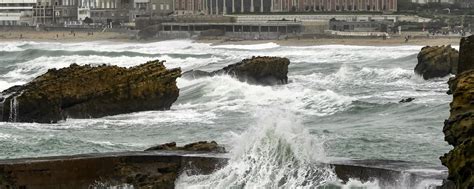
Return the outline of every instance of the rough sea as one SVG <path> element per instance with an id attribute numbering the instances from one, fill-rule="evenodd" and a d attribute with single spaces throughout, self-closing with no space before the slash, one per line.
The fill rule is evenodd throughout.
<path id="1" fill-rule="evenodd" d="M 397 160 L 414 163 L 426 171 L 436 171 L 441 169 L 439 158 L 451 148 L 444 140 L 442 130 L 444 121 L 449 115 L 449 104 L 452 97 L 446 94 L 448 77 L 426 81 L 413 73 L 421 46 L 393 46 L 389 47 L 332 45 L 316 46 L 280 46 L 274 43 L 266 43 L 254 45 L 214 45 L 194 42 L 190 40 L 174 40 L 152 43 L 85 42 L 77 43 L 41 42 L 0 42 L 0 90 L 28 82 L 52 68 L 66 67 L 73 63 L 98 65 L 107 64 L 128 67 L 138 65 L 154 59 L 165 60 L 168 68 L 181 67 L 183 71 L 194 69 L 211 71 L 253 56 L 276 56 L 289 58 L 289 85 L 265 86 L 251 85 L 226 76 L 218 76 L 191 80 L 180 78 L 176 80 L 181 94 L 169 111 L 155 111 L 139 112 L 96 119 L 71 119 L 55 124 L 21 123 L 0 123 L 0 159 L 120 151 L 143 150 L 153 145 L 175 141 L 182 144 L 203 140 L 215 140 L 231 151 L 231 163 L 225 168 L 207 177 L 182 176 L 176 185 L 181 188 L 206 186 L 212 188 L 226 188 L 244 183 L 247 188 L 272 188 L 274 179 L 289 175 L 294 176 L 286 179 L 286 188 L 297 188 L 306 185 L 309 176 L 314 185 L 335 180 L 332 170 L 313 168 L 311 163 L 351 159 Z M 354 181 L 355 186 L 370 188 L 385 188 L 374 183 L 360 183 Z M 402 103 L 398 101 L 411 97 L 416 98 L 412 103 Z"/>

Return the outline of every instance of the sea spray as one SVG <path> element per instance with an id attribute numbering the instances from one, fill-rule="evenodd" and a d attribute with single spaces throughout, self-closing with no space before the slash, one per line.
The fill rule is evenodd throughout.
<path id="1" fill-rule="evenodd" d="M 17 122 L 18 118 L 18 102 L 17 97 L 21 95 L 21 94 L 17 95 L 16 95 L 11 98 L 10 103 L 10 108 L 9 121 L 12 122 Z"/>
<path id="2" fill-rule="evenodd" d="M 337 178 L 330 167 L 322 163 L 326 161 L 323 144 L 324 140 L 310 135 L 308 131 L 303 127 L 298 118 L 291 113 L 283 110 L 264 109 L 255 115 L 257 122 L 243 133 L 234 137 L 234 147 L 231 153 L 231 158 L 228 165 L 210 175 L 189 175 L 184 172 L 176 182 L 176 188 L 312 188 L 326 184 L 328 182 L 335 182 Z"/>

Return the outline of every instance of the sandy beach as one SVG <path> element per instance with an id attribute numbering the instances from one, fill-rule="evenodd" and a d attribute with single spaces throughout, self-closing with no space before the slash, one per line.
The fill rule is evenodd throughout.
<path id="1" fill-rule="evenodd" d="M 42 42 L 40 41 L 48 42 L 52 41 L 59 42 L 75 42 L 98 41 L 106 40 L 117 41 L 128 41 L 130 37 L 127 34 L 114 32 L 95 32 L 91 33 L 82 31 L 76 31 L 73 33 L 67 31 L 10 31 L 0 31 L 0 41 L 33 41 Z"/>
<path id="2" fill-rule="evenodd" d="M 460 37 L 436 37 L 430 38 L 422 37 L 410 39 L 407 43 L 403 37 L 394 37 L 384 40 L 381 38 L 302 38 L 300 39 L 292 38 L 285 40 L 252 40 L 232 41 L 220 38 L 216 39 L 198 39 L 194 42 L 209 43 L 216 45 L 226 45 L 230 44 L 239 45 L 246 45 L 266 43 L 272 42 L 282 46 L 304 46 L 327 45 L 349 45 L 372 46 L 392 46 L 415 45 L 424 46 L 449 45 L 458 46 L 460 41 Z M 0 31 L 0 41 L 20 41 L 53 42 L 76 42 L 99 41 L 135 42 L 143 43 L 160 41 L 159 39 L 145 40 L 137 40 L 133 39 L 128 35 L 124 33 L 110 32 L 96 32 L 92 33 L 77 31 L 73 33 L 65 31 Z"/>

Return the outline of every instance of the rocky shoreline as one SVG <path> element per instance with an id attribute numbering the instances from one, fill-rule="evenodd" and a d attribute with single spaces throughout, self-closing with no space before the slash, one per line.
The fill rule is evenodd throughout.
<path id="1" fill-rule="evenodd" d="M 442 164 L 449 168 L 449 173 L 448 180 L 451 180 L 444 185 L 449 188 L 474 188 L 474 68 L 474 36 L 471 36 L 462 40 L 460 50 L 459 73 L 456 77 L 449 79 L 449 90 L 448 94 L 453 94 L 453 99 L 450 105 L 450 114 L 449 119 L 446 120 L 443 130 L 447 142 L 455 148 L 453 150 L 441 157 Z"/>
<path id="2" fill-rule="evenodd" d="M 168 110 L 180 94 L 175 80 L 181 76 L 181 69 L 166 69 L 161 61 L 152 61 L 132 68 L 123 68 L 115 66 L 81 66 L 74 64 L 67 68 L 50 70 L 26 85 L 9 88 L 1 93 L 1 117 L 2 121 L 52 123 L 64 120 L 69 117 L 78 118 L 99 117 L 146 110 Z M 195 174 L 209 174 L 225 165 L 229 159 L 223 153 L 225 149 L 214 142 L 199 142 L 180 147 L 173 143 L 164 144 L 150 148 L 145 152 L 108 153 L 26 159 L 0 160 L 0 188 L 53 188 L 57 187 L 76 188 L 86 188 L 99 182 L 112 185 L 129 184 L 137 188 L 173 188 L 176 180 L 183 172 Z M 450 79 L 449 88 L 452 95 L 451 114 L 444 127 L 445 140 L 455 148 L 441 158 L 442 164 L 448 168 L 449 174 L 443 188 L 474 188 L 474 139 L 474 60 L 474 36 L 462 39 L 459 55 L 449 46 L 425 48 L 426 53 L 421 53 L 420 62 L 432 62 L 434 66 L 441 66 L 440 74 L 436 71 L 425 79 L 451 74 L 458 74 L 455 78 Z M 290 62 L 287 58 L 269 57 L 253 57 L 212 72 L 195 71 L 183 73 L 183 77 L 204 77 L 222 74 L 228 74 L 241 81 L 262 85 L 286 84 L 288 80 L 287 73 Z M 424 179 L 442 179 L 447 177 L 443 171 L 439 174 L 424 176 L 402 170 L 376 165 L 383 164 L 402 167 L 403 163 L 398 164 L 388 161 L 367 160 L 362 163 L 330 163 L 340 180 L 346 181 L 351 178 L 367 181 L 375 178 L 389 186 L 408 173 L 411 180 Z M 418 71 L 425 77 L 426 70 L 419 67 Z M 409 99 L 402 102 L 409 102 L 414 99 Z"/>
<path id="3" fill-rule="evenodd" d="M 176 180 L 180 174 L 209 174 L 227 164 L 228 160 L 227 154 L 215 153 L 180 151 L 146 151 L 142 152 L 131 152 L 86 154 L 71 156 L 63 156 L 6 160 L 0 160 L 0 188 L 35 188 L 39 189 L 54 188 L 67 188 L 72 189 L 87 188 L 97 186 L 117 186 L 130 185 L 136 188 L 174 188 Z M 329 163 L 328 166 L 332 167 L 338 178 L 346 183 L 350 178 L 366 182 L 376 178 L 385 186 L 398 186 L 397 180 L 405 180 L 404 186 L 415 187 L 418 182 L 425 180 L 440 180 L 446 177 L 445 170 L 440 170 L 431 174 L 409 171 L 411 167 L 410 163 L 398 161 L 366 160 L 355 160 L 351 161 L 341 161 Z"/>
<path id="4" fill-rule="evenodd" d="M 179 90 L 176 84 L 176 80 L 181 74 L 181 69 L 166 69 L 162 61 L 151 61 L 138 66 L 127 68 L 106 65 L 95 67 L 89 65 L 81 66 L 73 64 L 69 67 L 57 70 L 53 69 L 22 86 L 14 86 L 1 92 L 1 121 L 20 122 L 54 123 L 69 118 L 93 118 L 139 111 L 154 110 L 165 110 L 170 109 L 172 103 L 176 101 L 179 95 Z"/>

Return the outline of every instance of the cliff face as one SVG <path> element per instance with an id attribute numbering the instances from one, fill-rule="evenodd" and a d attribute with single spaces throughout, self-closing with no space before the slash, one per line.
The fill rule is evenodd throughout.
<path id="1" fill-rule="evenodd" d="M 418 59 L 418 63 L 414 70 L 416 74 L 422 75 L 424 79 L 429 79 L 439 77 L 444 77 L 450 74 L 457 74 L 458 60 L 459 56 L 458 51 L 450 46 L 435 46 L 431 47 L 427 46 L 423 47 L 417 57 Z"/>
<path id="2" fill-rule="evenodd" d="M 445 121 L 445 125 L 443 131 L 445 135 L 445 140 L 455 148 L 440 158 L 442 162 L 449 170 L 448 180 L 452 181 L 456 186 L 456 188 L 474 188 L 474 70 L 465 70 L 469 68 L 469 66 L 474 64 L 474 43 L 471 42 L 473 38 L 471 35 L 470 39 L 463 39 L 464 43 L 461 47 L 460 56 L 463 61 L 459 61 L 459 70 L 463 72 L 454 78 L 451 78 L 448 83 L 450 89 L 448 93 L 453 94 L 453 100 L 449 107 L 451 107 L 449 119 Z M 471 40 L 470 45 L 466 45 L 466 40 Z"/>
<path id="3" fill-rule="evenodd" d="M 15 86 L 2 92 L 1 121 L 50 123 L 66 119 L 67 117 L 80 118 L 100 117 L 132 112 L 150 110 L 167 110 L 178 97 L 179 91 L 176 85 L 176 78 L 181 75 L 180 69 L 166 69 L 161 61 L 151 61 L 135 67 L 127 68 L 115 66 L 105 66 L 93 67 L 88 65 L 82 66 L 74 64 L 69 67 L 57 70 L 53 69 L 22 86 Z"/>

